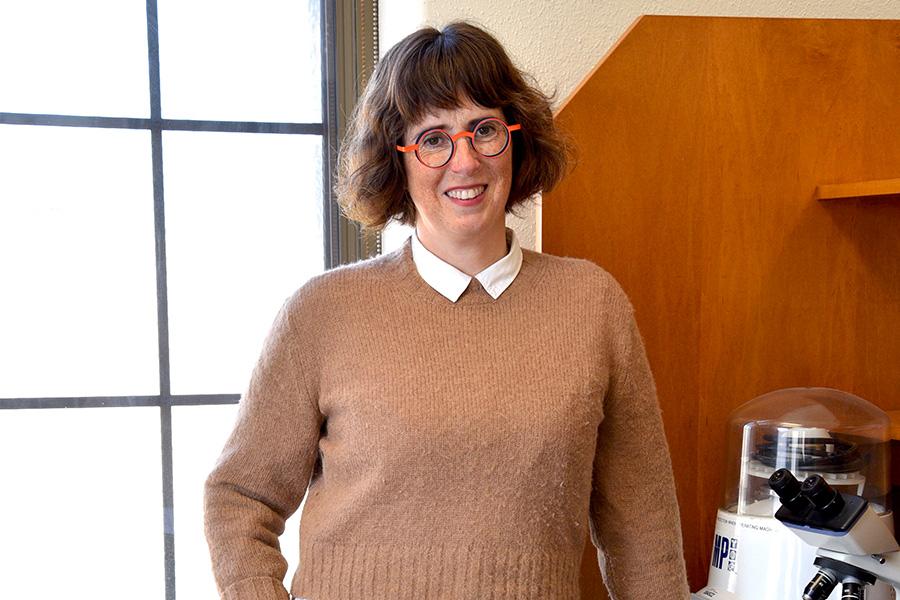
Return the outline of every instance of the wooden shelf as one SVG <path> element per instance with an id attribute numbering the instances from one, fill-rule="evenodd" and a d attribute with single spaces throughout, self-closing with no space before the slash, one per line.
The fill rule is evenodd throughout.
<path id="1" fill-rule="evenodd" d="M 816 199 L 823 200 L 892 196 L 900 196 L 900 178 L 896 179 L 878 180 L 838 184 L 827 184 L 816 186 Z"/>

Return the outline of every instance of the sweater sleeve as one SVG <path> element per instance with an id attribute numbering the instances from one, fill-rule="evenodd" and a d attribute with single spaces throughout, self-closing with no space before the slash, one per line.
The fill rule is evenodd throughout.
<path id="1" fill-rule="evenodd" d="M 644 598 L 687 599 L 689 594 L 683 554 L 680 521 L 672 469 L 654 383 L 642 341 L 629 303 L 623 293 L 613 328 L 616 340 L 611 349 L 613 356 L 609 385 L 604 404 L 604 418 L 599 428 L 594 464 L 590 514 L 591 541 L 598 549 L 600 569 L 612 600 L 639 600 Z"/>
<path id="2" fill-rule="evenodd" d="M 282 583 L 287 567 L 277 539 L 283 533 L 286 519 L 298 508 L 305 494 L 315 463 L 322 416 L 316 407 L 315 399 L 305 382 L 306 365 L 291 322 L 289 300 L 281 309 L 268 336 L 246 392 L 241 400 L 236 425 L 205 487 L 205 528 L 216 584 L 223 600 L 287 600 L 288 594 Z"/>

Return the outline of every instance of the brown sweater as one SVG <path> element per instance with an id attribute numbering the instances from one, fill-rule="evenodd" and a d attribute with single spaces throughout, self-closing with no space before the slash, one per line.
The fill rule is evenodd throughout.
<path id="1" fill-rule="evenodd" d="M 301 520 L 300 565 L 290 585 L 293 595 L 311 600 L 530 599 L 578 599 L 581 556 L 588 534 L 596 546 L 603 575 L 614 600 L 684 599 L 688 596 L 674 483 L 653 382 L 629 301 L 612 277 L 592 263 L 525 251 L 521 273 L 496 301 L 474 279 L 457 303 L 449 302 L 418 277 L 408 243 L 399 251 L 315 277 L 288 299 L 277 317 L 240 408 L 238 422 L 206 487 L 206 529 L 217 583 L 225 600 L 283 600 L 289 597 L 281 582 L 287 567 L 277 545 L 285 520 L 307 496 Z"/>

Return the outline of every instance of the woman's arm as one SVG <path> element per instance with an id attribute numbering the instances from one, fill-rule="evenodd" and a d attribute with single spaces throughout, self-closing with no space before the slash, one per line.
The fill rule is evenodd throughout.
<path id="1" fill-rule="evenodd" d="M 213 471 L 206 482 L 205 505 L 205 526 L 217 587 L 224 600 L 287 600 L 288 595 L 282 583 L 288 565 L 280 551 L 278 537 L 284 531 L 285 521 L 299 506 L 305 494 L 316 460 L 318 439 L 322 417 L 317 408 L 314 395 L 305 383 L 307 366 L 303 358 L 304 352 L 291 326 L 289 300 L 278 314 L 253 373 L 249 387 L 241 400 L 237 423 Z"/>
<path id="2" fill-rule="evenodd" d="M 615 337 L 610 382 L 604 405 L 604 418 L 599 428 L 594 467 L 590 514 L 591 538 L 597 549 L 602 574 L 613 600 L 640 600 L 646 598 L 687 599 L 689 595 L 683 555 L 680 521 L 671 464 L 653 379 L 631 307 L 623 293 L 612 329 Z"/>

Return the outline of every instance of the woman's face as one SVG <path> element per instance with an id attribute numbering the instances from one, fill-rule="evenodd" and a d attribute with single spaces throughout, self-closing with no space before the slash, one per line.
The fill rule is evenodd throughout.
<path id="1" fill-rule="evenodd" d="M 450 244 L 486 244 L 505 234 L 505 209 L 510 190 L 512 175 L 512 149 L 508 148 L 503 154 L 495 157 L 485 157 L 476 152 L 467 138 L 460 138 L 450 161 L 442 168 L 430 168 L 420 163 L 413 152 L 404 154 L 408 190 L 417 211 L 416 228 L 420 241 L 431 250 Z M 468 101 L 453 109 L 436 109 L 406 129 L 403 144 L 414 144 L 421 133 L 431 129 L 443 129 L 452 135 L 460 131 L 470 131 L 477 122 L 489 117 L 505 119 L 501 110 L 486 108 Z"/>

